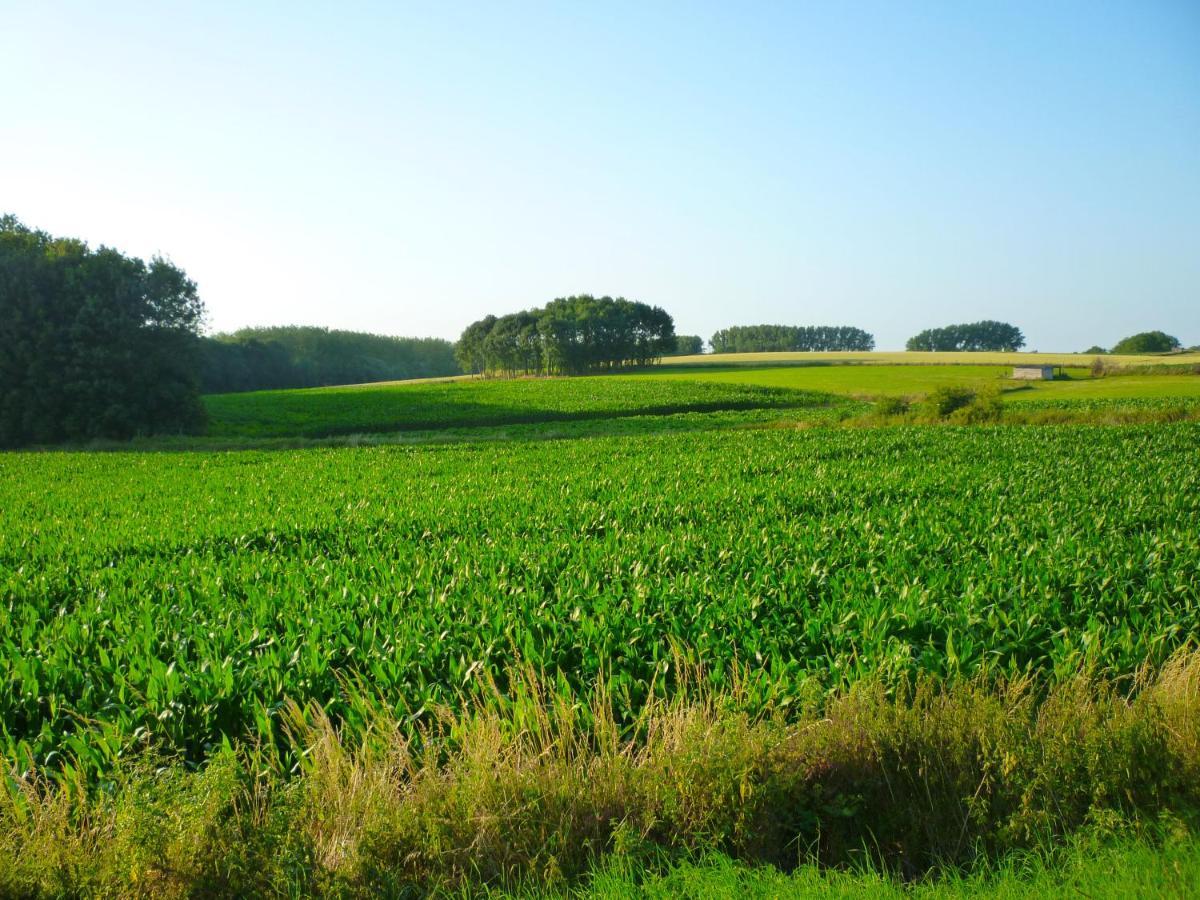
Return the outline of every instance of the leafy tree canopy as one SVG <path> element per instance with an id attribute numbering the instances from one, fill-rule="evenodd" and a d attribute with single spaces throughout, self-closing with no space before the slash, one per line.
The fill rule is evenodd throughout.
<path id="1" fill-rule="evenodd" d="M 202 380 L 205 393 L 218 393 L 249 390 L 293 388 L 453 375 L 460 372 L 450 341 L 433 338 L 404 338 L 314 327 L 281 326 L 264 328 L 249 328 L 204 339 Z"/>
<path id="2" fill-rule="evenodd" d="M 1117 343 L 1112 350 L 1112 354 L 1127 355 L 1161 353 L 1172 352 L 1181 348 L 1181 342 L 1175 337 L 1156 330 L 1139 333 L 1125 338 Z"/>
<path id="3" fill-rule="evenodd" d="M 873 350 L 875 345 L 874 337 L 862 329 L 850 326 L 813 326 L 755 325 L 751 326 L 734 326 L 717 331 L 712 337 L 710 342 L 714 353 L 785 352 L 848 351 L 863 352 Z"/>
<path id="4" fill-rule="evenodd" d="M 142 433 L 198 429 L 205 422 L 196 381 L 198 334 L 204 311 L 195 286 L 177 266 L 157 256 L 148 263 L 103 246 L 94 250 L 82 241 L 55 237 L 23 225 L 13 216 L 0 217 L 0 445 L 15 445 L 102 437 L 123 438 Z"/>
<path id="5" fill-rule="evenodd" d="M 488 374 L 580 374 L 651 363 L 675 348 L 674 320 L 663 309 L 623 298 L 579 295 L 556 299 L 543 307 L 498 317 L 490 315 L 467 326 L 454 349 L 463 371 Z"/>
<path id="6" fill-rule="evenodd" d="M 697 335 L 677 335 L 675 341 L 675 349 L 666 355 L 682 356 L 685 355 L 695 355 L 703 352 L 704 343 L 703 338 Z"/>
<path id="7" fill-rule="evenodd" d="M 925 330 L 909 339 L 905 350 L 912 351 L 952 352 L 959 351 L 1016 351 L 1025 345 L 1025 339 L 1020 329 L 1013 325 L 992 320 L 986 320 L 974 323 L 953 325 Z"/>

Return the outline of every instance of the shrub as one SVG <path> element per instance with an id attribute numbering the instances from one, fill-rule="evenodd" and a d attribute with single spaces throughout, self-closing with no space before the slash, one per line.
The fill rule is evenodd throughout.
<path id="1" fill-rule="evenodd" d="M 876 402 L 874 410 L 877 415 L 882 416 L 897 416 L 906 414 L 909 410 L 909 403 L 907 399 L 899 397 L 883 397 Z"/>
<path id="2" fill-rule="evenodd" d="M 944 419 L 957 410 L 966 406 L 974 400 L 976 395 L 972 388 L 961 385 L 945 385 L 937 388 L 928 395 L 925 402 L 929 411 L 934 417 Z"/>
<path id="3" fill-rule="evenodd" d="M 999 389 L 994 386 L 980 391 L 970 403 L 954 411 L 949 417 L 950 421 L 959 424 L 985 424 L 999 421 L 1003 413 L 1003 406 Z"/>

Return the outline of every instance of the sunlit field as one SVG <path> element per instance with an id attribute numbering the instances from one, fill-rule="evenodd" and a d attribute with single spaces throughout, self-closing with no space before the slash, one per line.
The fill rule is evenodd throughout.
<path id="1" fill-rule="evenodd" d="M 665 362 L 671 365 L 749 365 L 754 366 L 797 363 L 814 364 L 846 363 L 884 365 L 1028 365 L 1042 364 L 1085 368 L 1095 359 L 1094 355 L 1079 353 L 995 352 L 923 352 L 897 351 L 833 352 L 782 352 L 703 354 L 668 358 Z M 1200 362 L 1200 352 L 1189 353 L 1138 355 L 1106 355 L 1100 358 L 1113 365 L 1191 364 Z"/>

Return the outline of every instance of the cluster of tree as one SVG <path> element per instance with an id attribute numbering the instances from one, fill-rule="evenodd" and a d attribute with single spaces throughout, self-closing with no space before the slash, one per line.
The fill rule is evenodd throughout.
<path id="1" fill-rule="evenodd" d="M 198 333 L 204 310 L 193 282 L 178 268 L 157 256 L 148 263 L 103 246 L 92 251 L 83 241 L 59 238 L 25 227 L 13 216 L 0 217 L 0 445 L 15 445 L 106 437 L 123 439 L 140 433 L 197 430 L 205 423 L 198 393 Z"/>
<path id="2" fill-rule="evenodd" d="M 710 343 L 714 353 L 737 353 L 793 351 L 800 352 L 823 351 L 871 351 L 875 345 L 874 336 L 861 329 L 849 326 L 810 326 L 756 325 L 752 326 L 734 326 L 717 331 L 711 338 Z"/>
<path id="3" fill-rule="evenodd" d="M 203 339 L 201 379 L 203 390 L 208 393 L 306 387 L 451 375 L 460 373 L 451 342 L 433 338 L 403 338 L 314 327 L 281 326 L 262 328 L 246 328 L 233 333 Z"/>
<path id="4" fill-rule="evenodd" d="M 1139 333 L 1128 337 L 1120 341 L 1112 348 L 1111 353 L 1121 355 L 1136 355 L 1174 352 L 1182 348 L 1181 340 L 1158 330 Z"/>
<path id="5" fill-rule="evenodd" d="M 673 319 L 663 309 L 627 299 L 579 295 L 556 299 L 543 307 L 498 317 L 490 315 L 467 326 L 454 349 L 459 362 L 465 372 L 491 374 L 579 374 L 652 363 L 676 347 Z"/>
<path id="6" fill-rule="evenodd" d="M 673 356 L 695 355 L 703 352 L 704 343 L 703 338 L 697 335 L 677 335 L 675 341 L 675 349 L 664 355 Z"/>
<path id="7" fill-rule="evenodd" d="M 905 350 L 942 352 L 965 351 L 1016 351 L 1025 345 L 1025 339 L 1020 329 L 1010 324 L 991 320 L 985 320 L 975 323 L 952 325 L 923 331 L 908 340 Z"/>

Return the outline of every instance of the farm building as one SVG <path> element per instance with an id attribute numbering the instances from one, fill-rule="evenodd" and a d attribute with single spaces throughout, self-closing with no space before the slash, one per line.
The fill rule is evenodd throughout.
<path id="1" fill-rule="evenodd" d="M 1032 365 L 1028 366 L 1014 366 L 1012 378 L 1023 380 L 1054 380 L 1054 366 L 1046 365 L 1035 366 Z"/>

